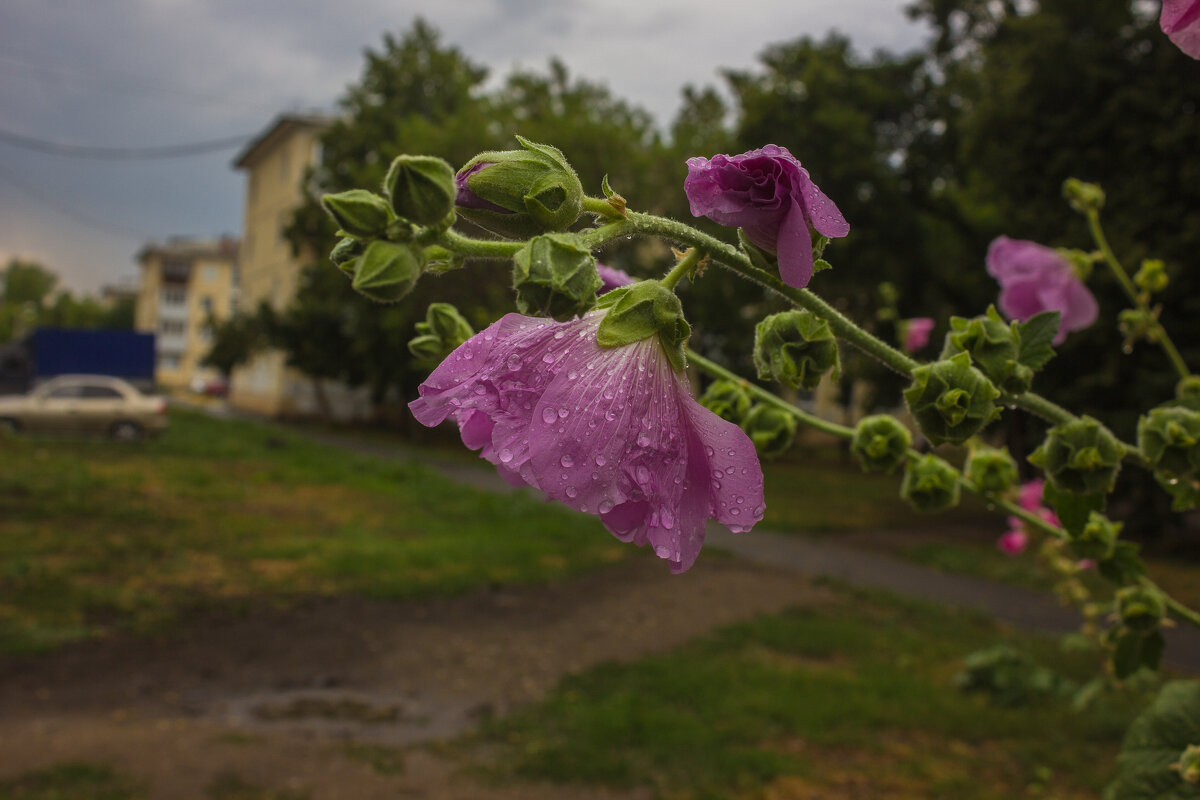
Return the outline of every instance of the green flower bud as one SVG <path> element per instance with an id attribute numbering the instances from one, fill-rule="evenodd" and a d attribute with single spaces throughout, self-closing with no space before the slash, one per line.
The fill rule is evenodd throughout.
<path id="1" fill-rule="evenodd" d="M 561 321 L 583 314 L 596 305 L 596 293 L 602 285 L 594 258 L 588 249 L 580 245 L 573 236 L 548 234 L 534 238 L 518 251 L 513 258 L 514 265 L 513 278 L 517 306 L 521 313 L 536 316 L 549 316 Z"/>
<path id="2" fill-rule="evenodd" d="M 916 511 L 937 511 L 954 507 L 959 501 L 960 489 L 958 472 L 947 462 L 933 455 L 925 455 L 918 459 L 907 462 L 901 488 L 901 495 Z"/>
<path id="3" fill-rule="evenodd" d="M 1101 210 L 1105 203 L 1105 193 L 1099 185 L 1085 182 L 1074 178 L 1067 178 L 1063 185 L 1063 194 L 1073 208 L 1080 213 L 1085 213 Z"/>
<path id="4" fill-rule="evenodd" d="M 751 407 L 751 398 L 743 385 L 739 382 L 721 379 L 711 383 L 700 399 L 700 403 L 706 408 L 729 422 L 739 425 L 743 422 Z"/>
<path id="5" fill-rule="evenodd" d="M 1184 400 L 1200 400 L 1200 376 L 1196 375 L 1190 375 L 1181 379 L 1178 383 L 1175 390 L 1176 399 Z"/>
<path id="6" fill-rule="evenodd" d="M 683 371 L 686 365 L 685 350 L 691 329 L 683 315 L 682 306 L 677 296 L 658 281 L 642 281 L 607 292 L 600 298 L 599 307 L 609 309 L 597 330 L 597 342 L 602 347 L 616 347 L 640 341 L 656 335 L 665 353 L 677 371 Z"/>
<path id="7" fill-rule="evenodd" d="M 1179 772 L 1181 778 L 1187 783 L 1195 785 L 1200 783 L 1200 745 L 1191 744 L 1186 747 L 1176 764 L 1171 765 L 1171 768 Z"/>
<path id="8" fill-rule="evenodd" d="M 1142 586 L 1127 586 L 1117 591 L 1115 597 L 1117 616 L 1127 629 L 1140 633 L 1148 633 L 1158 628 L 1165 614 L 1165 606 L 1162 596 L 1158 591 Z"/>
<path id="9" fill-rule="evenodd" d="M 913 371 L 913 383 L 904 393 L 905 399 L 923 434 L 935 445 L 945 443 L 960 444 L 1001 414 L 994 402 L 1000 393 L 980 371 L 970 365 L 970 356 L 964 352 L 947 359 L 920 366 Z"/>
<path id="10" fill-rule="evenodd" d="M 1077 419 L 1050 429 L 1044 442 L 1029 458 L 1030 462 L 1042 468 L 1057 489 L 1082 494 L 1105 493 L 1111 491 L 1125 453 L 1124 447 L 1099 421 L 1087 416 Z"/>
<path id="11" fill-rule="evenodd" d="M 875 415 L 866 417 L 859 421 L 850 445 L 850 450 L 865 471 L 877 470 L 890 473 L 905 460 L 906 454 L 912 443 L 910 431 L 894 418 L 888 415 Z"/>
<path id="12" fill-rule="evenodd" d="M 330 253 L 330 260 L 346 274 L 353 277 L 356 268 L 355 259 L 362 255 L 366 248 L 362 242 L 353 238 L 343 238 L 338 242 Z"/>
<path id="13" fill-rule="evenodd" d="M 951 317 L 951 330 L 946 337 L 941 358 L 946 359 L 966 351 L 983 374 L 1004 392 L 1016 395 L 1027 391 L 1032 383 L 1033 371 L 1019 362 L 1020 338 L 1017 325 L 1005 322 L 994 307 L 990 305 L 986 315 L 971 319 Z"/>
<path id="14" fill-rule="evenodd" d="M 826 371 L 839 369 L 838 350 L 836 340 L 827 323 L 806 310 L 794 310 L 768 316 L 757 325 L 753 356 L 760 380 L 773 379 L 792 388 L 815 389 Z"/>
<path id="15" fill-rule="evenodd" d="M 466 163 L 456 176 L 458 210 L 461 216 L 494 233 L 513 238 L 525 238 L 548 231 L 564 231 L 582 215 L 583 189 L 578 177 L 561 152 L 552 146 L 537 144 L 516 136 L 524 150 L 483 152 Z"/>
<path id="16" fill-rule="evenodd" d="M 1137 430 L 1139 447 L 1155 470 L 1161 472 L 1170 478 L 1186 478 L 1200 473 L 1200 412 L 1181 406 L 1169 406 L 1152 409 L 1140 419 Z"/>
<path id="17" fill-rule="evenodd" d="M 391 218 L 390 210 L 384 199 L 366 190 L 356 189 L 340 193 L 323 195 L 321 202 L 323 206 L 344 233 L 359 238 L 369 239 L 383 234 Z"/>
<path id="18" fill-rule="evenodd" d="M 1077 557 L 1093 559 L 1098 562 L 1106 560 L 1113 556 L 1118 538 L 1123 525 L 1113 522 L 1098 512 L 1094 511 L 1089 513 L 1087 522 L 1079 532 L 1071 537 L 1071 547 Z"/>
<path id="19" fill-rule="evenodd" d="M 1162 291 L 1167 287 L 1169 280 L 1165 270 L 1165 265 L 1162 260 L 1154 259 L 1148 259 L 1143 261 L 1138 271 L 1133 278 L 1135 284 L 1144 291 L 1153 293 Z"/>
<path id="20" fill-rule="evenodd" d="M 444 221 L 453 211 L 457 190 L 454 171 L 450 164 L 438 157 L 402 155 L 394 159 L 384 180 L 384 190 L 397 217 L 422 225 L 433 225 Z"/>
<path id="21" fill-rule="evenodd" d="M 378 302 L 391 303 L 403 299 L 415 285 L 422 272 L 422 253 L 409 245 L 378 240 L 369 244 L 363 255 L 356 260 L 352 285 L 361 294 Z"/>
<path id="22" fill-rule="evenodd" d="M 451 303 L 431 303 L 427 310 L 425 321 L 416 323 L 415 328 L 418 335 L 408 343 L 409 350 L 418 359 L 428 361 L 437 361 L 444 358 L 475 334 L 470 324 Z"/>
<path id="23" fill-rule="evenodd" d="M 770 458 L 776 457 L 785 453 L 792 447 L 797 427 L 797 422 L 794 416 L 774 406 L 763 404 L 757 404 L 751 409 L 742 426 L 749 436 L 760 456 Z"/>
<path id="24" fill-rule="evenodd" d="M 1016 484 L 1018 477 L 1017 465 L 1006 449 L 997 449 L 982 447 L 972 451 L 968 457 L 965 472 L 967 479 L 983 493 L 998 495 L 1004 494 Z"/>
<path id="25" fill-rule="evenodd" d="M 459 269 L 464 265 L 465 259 L 463 255 L 439 245 L 430 245 L 425 247 L 424 254 L 426 261 L 426 272 L 438 274 Z"/>

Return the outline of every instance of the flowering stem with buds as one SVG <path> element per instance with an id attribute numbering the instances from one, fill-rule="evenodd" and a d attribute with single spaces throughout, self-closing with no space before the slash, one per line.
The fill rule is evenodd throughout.
<path id="1" fill-rule="evenodd" d="M 1151 313 L 1145 296 L 1140 294 L 1109 244 L 1103 231 L 1098 210 L 1090 208 L 1086 213 L 1089 229 L 1096 244 L 1105 262 L 1132 303 L 1141 311 L 1145 313 L 1151 322 L 1154 338 L 1164 350 L 1180 378 L 1187 378 L 1191 373 L 1184 360 L 1160 321 Z"/>
<path id="2" fill-rule="evenodd" d="M 799 422 L 814 429 L 845 439 L 852 439 L 856 429 L 825 420 L 802 409 L 692 351 L 688 349 L 687 357 L 690 364 L 716 378 L 735 382 L 744 388 L 749 395 L 790 414 Z M 1018 517 L 1025 523 L 1051 537 L 1067 542 L 1071 540 L 1070 534 L 1062 527 L 1054 525 L 1037 515 L 1002 497 L 982 491 L 960 475 L 959 484 L 963 489 L 980 496 L 1012 516 Z M 1200 628 L 1200 614 L 1172 598 L 1148 578 L 1142 578 L 1141 584 L 1159 593 L 1167 606 L 1179 618 Z M 922 454 L 910 448 L 907 455 L 910 460 L 920 458 Z"/>

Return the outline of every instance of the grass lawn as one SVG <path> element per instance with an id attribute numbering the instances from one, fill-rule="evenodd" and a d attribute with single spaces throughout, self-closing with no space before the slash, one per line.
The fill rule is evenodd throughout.
<path id="1" fill-rule="evenodd" d="M 1113 757 L 1139 701 L 1132 697 L 1106 698 L 1087 713 L 1075 713 L 1057 698 L 1022 708 L 1000 708 L 951 687 L 964 653 L 1002 641 L 1025 647 L 1043 663 L 1082 680 L 1089 677 L 1095 658 L 1063 655 L 1050 640 L 1012 633 L 981 617 L 881 595 L 841 591 L 836 601 L 730 627 L 675 651 L 628 664 L 602 666 L 566 679 L 547 701 L 487 726 L 479 739 L 500 751 L 492 777 L 501 780 L 520 778 L 626 787 L 654 786 L 657 797 L 694 800 L 736 797 L 806 800 L 812 797 L 894 799 L 1008 800 L 1015 797 L 1093 798 L 1113 775 Z"/>
<path id="2" fill-rule="evenodd" d="M 195 413 L 173 412 L 170 431 L 159 441 L 129 444 L 101 441 L 5 438 L 0 463 L 0 651 L 34 651 L 116 630 L 152 632 L 164 629 L 190 610 L 292 600 L 304 596 L 353 592 L 385 599 L 458 592 L 485 585 L 553 580 L 630 555 L 634 549 L 615 541 L 595 519 L 526 497 L 490 494 L 458 485 L 418 464 L 361 457 L 308 441 L 276 426 L 240 421 L 216 420 Z"/>

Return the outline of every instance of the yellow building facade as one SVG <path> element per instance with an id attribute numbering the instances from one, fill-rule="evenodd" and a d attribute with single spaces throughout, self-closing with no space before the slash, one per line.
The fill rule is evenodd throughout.
<path id="1" fill-rule="evenodd" d="M 319 134 L 333 121 L 330 117 L 285 115 L 278 118 L 235 159 L 234 166 L 246 173 L 245 211 L 240 253 L 239 313 L 252 314 L 265 302 L 279 312 L 287 307 L 295 293 L 302 268 L 313 260 L 295 257 L 284 231 L 297 207 L 304 202 L 307 189 L 303 181 L 306 169 L 320 161 Z M 312 381 L 297 370 L 287 367 L 284 353 L 270 350 L 257 354 L 245 366 L 235 369 L 231 378 L 229 402 L 234 408 L 270 416 L 304 416 L 316 414 L 321 410 Z M 366 416 L 370 410 L 361 394 L 332 384 L 321 387 L 331 404 L 334 416 L 345 419 Z"/>
<path id="2" fill-rule="evenodd" d="M 172 239 L 164 244 L 149 244 L 138 253 L 137 259 L 142 269 L 136 302 L 135 329 L 156 334 L 156 382 L 165 388 L 184 388 L 205 383 L 219 375 L 201 363 L 212 344 L 212 323 L 225 320 L 234 312 L 238 291 L 238 241 L 227 237 L 218 240 Z"/>

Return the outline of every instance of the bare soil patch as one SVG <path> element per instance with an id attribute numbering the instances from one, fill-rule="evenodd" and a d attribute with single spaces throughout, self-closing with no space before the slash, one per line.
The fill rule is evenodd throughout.
<path id="1" fill-rule="evenodd" d="M 236 618 L 225 613 L 196 620 L 168 639 L 118 639 L 80 644 L 44 656 L 0 657 L 0 779 L 74 759 L 108 763 L 142 781 L 153 800 L 200 800 L 224 776 L 318 800 L 338 798 L 547 798 L 565 796 L 558 786 L 486 786 L 471 778 L 462 757 L 427 745 L 469 731 L 478 721 L 543 697 L 562 676 L 606 660 L 629 660 L 671 648 L 716 627 L 801 604 L 832 602 L 829 596 L 792 572 L 712 556 L 682 576 L 670 576 L 656 558 L 638 558 L 571 581 L 548 586 L 492 589 L 457 598 L 397 603 L 346 597 L 315 599 L 288 610 L 256 609 Z M 403 770 L 382 769 L 372 755 L 403 752 Z M 642 794 L 581 793 L 572 787 L 572 798 L 638 797 Z"/>

